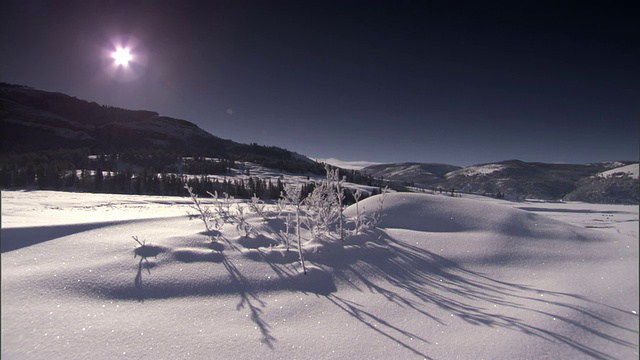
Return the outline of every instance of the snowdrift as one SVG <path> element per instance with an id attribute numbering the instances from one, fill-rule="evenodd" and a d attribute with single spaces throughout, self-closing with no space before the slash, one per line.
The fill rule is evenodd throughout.
<path id="1" fill-rule="evenodd" d="M 541 239 L 545 238 L 563 240 L 596 240 L 602 236 L 563 222 L 556 221 L 548 217 L 521 210 L 495 204 L 470 199 L 410 193 L 388 193 L 382 204 L 383 208 L 383 219 L 380 227 L 410 230 L 424 232 L 444 232 L 448 233 L 463 232 L 476 232 L 495 233 L 501 236 L 508 236 L 525 237 L 529 239 Z M 380 195 L 366 199 L 359 204 L 369 217 L 379 207 Z M 347 217 L 355 216 L 355 204 L 344 211 Z"/>
<path id="2" fill-rule="evenodd" d="M 379 226 L 347 238 L 343 244 L 335 235 L 314 239 L 303 232 L 303 248 L 309 271 L 303 275 L 294 242 L 288 252 L 282 238 L 283 223 L 276 219 L 248 218 L 259 232 L 244 238 L 232 225 L 221 228 L 219 241 L 212 243 L 198 221 L 188 221 L 186 204 L 132 196 L 121 207 L 105 194 L 102 204 L 93 195 L 91 206 L 65 202 L 66 193 L 2 192 L 2 216 L 12 220 L 2 226 L 2 358 L 36 359 L 137 358 L 253 359 L 302 358 L 401 358 L 460 359 L 567 358 L 627 359 L 638 357 L 638 207 L 618 207 L 604 211 L 590 205 L 590 209 L 535 203 L 536 213 L 517 209 L 507 202 L 417 194 L 388 193 L 383 204 L 384 215 Z M 358 207 L 370 215 L 377 210 L 380 195 L 363 200 Z M 609 227 L 587 229 L 583 224 L 602 223 L 605 218 Z M 351 205 L 344 214 L 352 218 L 357 209 Z M 134 204 L 145 204 L 146 219 Z M 129 220 L 133 206 L 137 221 Z M 56 225 L 56 217 L 64 220 L 65 225 Z"/>

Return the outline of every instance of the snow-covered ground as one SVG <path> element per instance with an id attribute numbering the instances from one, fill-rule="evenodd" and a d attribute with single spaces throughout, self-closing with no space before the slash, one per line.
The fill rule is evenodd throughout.
<path id="1" fill-rule="evenodd" d="M 624 174 L 632 178 L 638 179 L 640 176 L 640 164 L 637 163 L 615 168 L 597 174 L 602 177 L 616 177 Z"/>
<path id="2" fill-rule="evenodd" d="M 430 194 L 392 193 L 385 200 L 381 227 L 347 238 L 344 244 L 332 237 L 312 240 L 307 232 L 302 233 L 309 274 L 303 276 L 294 243 L 290 253 L 284 250 L 284 222 L 274 215 L 265 221 L 253 214 L 247 219 L 256 231 L 246 239 L 231 223 L 221 228 L 218 242 L 212 243 L 200 220 L 189 220 L 189 198 L 85 194 L 45 191 L 2 191 L 2 359 L 101 359 L 124 358 L 172 359 L 377 359 L 637 359 L 639 330 L 638 241 L 638 206 L 596 205 L 577 203 L 513 202 L 473 196 L 458 198 Z M 358 204 L 369 214 L 379 205 L 379 195 Z M 134 236 L 145 243 L 145 259 L 134 253 Z M 344 212 L 348 218 L 356 215 L 353 205 Z"/>
<path id="3" fill-rule="evenodd" d="M 482 165 L 470 166 L 457 170 L 451 172 L 445 175 L 448 179 L 449 178 L 455 175 L 462 174 L 466 176 L 488 175 L 494 172 L 504 170 L 506 166 L 499 164 L 488 164 Z"/>
<path id="4" fill-rule="evenodd" d="M 356 170 L 360 170 L 368 166 L 381 164 L 377 162 L 365 161 L 350 161 L 342 160 L 334 158 L 319 158 L 314 160 L 335 166 L 345 169 Z"/>

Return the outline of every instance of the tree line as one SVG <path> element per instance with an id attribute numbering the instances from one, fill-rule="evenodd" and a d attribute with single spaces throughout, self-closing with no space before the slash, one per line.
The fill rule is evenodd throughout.
<path id="1" fill-rule="evenodd" d="M 102 193 L 150 195 L 183 196 L 185 184 L 193 188 L 194 193 L 200 196 L 207 196 L 207 192 L 225 193 L 236 198 L 250 199 L 254 194 L 263 200 L 278 199 L 284 189 L 283 178 L 263 179 L 255 176 L 237 177 L 223 177 L 239 167 L 235 161 L 227 159 L 213 159 L 195 156 L 191 157 L 182 157 L 177 154 L 160 149 L 132 150 L 116 154 L 91 155 L 91 148 L 26 153 L 22 154 L 6 153 L 0 155 L 0 188 L 29 188 Z M 371 176 L 353 170 L 344 172 L 345 179 L 350 182 L 374 186 L 376 182 Z M 305 196 L 313 191 L 314 185 L 312 181 L 303 184 L 302 192 Z M 347 194 L 346 203 L 353 201 L 352 196 Z"/>

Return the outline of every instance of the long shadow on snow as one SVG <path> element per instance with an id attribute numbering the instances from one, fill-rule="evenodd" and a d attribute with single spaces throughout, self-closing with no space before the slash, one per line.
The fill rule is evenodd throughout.
<path id="1" fill-rule="evenodd" d="M 137 299 L 140 303 L 148 299 L 210 295 L 218 292 L 213 284 L 205 288 L 199 287 L 192 288 L 179 286 L 146 284 L 143 283 L 144 263 L 149 276 L 151 273 L 150 269 L 158 264 L 148 262 L 148 257 L 155 257 L 161 253 L 166 252 L 166 248 L 149 245 L 143 245 L 134 250 L 136 257 L 140 256 L 134 281 L 133 287 L 127 287 L 113 290 L 103 295 L 123 299 Z M 229 279 L 234 289 L 233 293 L 240 295 L 240 301 L 235 308 L 239 310 L 245 308 L 249 309 L 251 319 L 260 331 L 262 336 L 261 341 L 272 349 L 275 348 L 273 344 L 277 339 L 270 334 L 270 326 L 261 317 L 262 309 L 266 304 L 259 298 L 251 283 L 238 268 L 221 250 L 220 252 L 212 252 L 211 262 L 222 263 L 230 275 Z M 179 252 L 177 258 L 180 260 L 185 254 Z M 202 261 L 201 259 L 194 260 L 190 258 L 187 262 Z"/>
<path id="2" fill-rule="evenodd" d="M 307 254 L 307 258 L 316 271 L 304 276 L 291 266 L 295 259 L 273 259 L 258 249 L 251 257 L 253 261 L 265 261 L 275 273 L 275 279 L 266 284 L 261 284 L 247 278 L 229 257 L 220 251 L 214 263 L 222 263 L 230 274 L 226 285 L 212 284 L 192 287 L 182 283 L 148 283 L 143 295 L 145 299 L 211 295 L 221 293 L 239 294 L 240 298 L 237 309 L 247 308 L 253 321 L 262 334 L 262 341 L 272 348 L 275 339 L 270 333 L 269 326 L 261 316 L 265 303 L 257 296 L 261 290 L 288 290 L 308 292 L 323 296 L 337 307 L 372 330 L 384 336 L 417 355 L 427 358 L 417 345 L 409 345 L 409 338 L 428 344 L 428 341 L 369 311 L 363 306 L 340 296 L 329 273 L 322 270 L 322 266 L 333 269 L 333 276 L 342 280 L 357 290 L 380 294 L 390 302 L 409 308 L 426 317 L 443 325 L 448 323 L 431 312 L 426 305 L 432 305 L 473 325 L 504 328 L 569 346 L 587 356 L 597 359 L 614 359 L 610 355 L 592 345 L 579 341 L 586 334 L 633 350 L 637 345 L 601 330 L 611 328 L 630 334 L 629 338 L 637 337 L 637 330 L 625 327 L 608 320 L 588 308 L 587 304 L 605 307 L 619 312 L 624 316 L 635 316 L 625 311 L 595 302 L 579 295 L 544 290 L 493 279 L 483 274 L 465 269 L 450 260 L 421 248 L 389 237 L 385 232 L 377 230 L 368 234 L 369 239 L 378 239 L 376 243 L 370 240 L 324 247 L 322 252 Z M 565 334 L 528 323 L 527 320 L 505 315 L 504 307 L 522 311 L 530 311 L 537 315 L 556 319 L 574 331 Z M 143 271 L 142 260 L 138 265 L 135 288 L 120 288 L 107 295 L 123 299 L 140 297 L 139 281 Z M 587 325 L 565 315 L 568 310 L 590 318 Z M 529 306 L 532 301 L 546 306 L 556 306 L 556 310 L 539 310 Z"/>
<path id="3" fill-rule="evenodd" d="M 112 297 L 123 299 L 136 299 L 142 303 L 146 299 L 155 299 L 192 296 L 203 296 L 221 293 L 231 293 L 240 295 L 240 300 L 236 307 L 237 310 L 248 309 L 250 314 L 250 318 L 262 335 L 261 341 L 272 349 L 277 339 L 270 334 L 270 326 L 261 316 L 266 303 L 259 298 L 258 294 L 262 286 L 248 279 L 229 257 L 223 252 L 212 252 L 211 263 L 222 263 L 229 274 L 228 285 L 218 286 L 212 284 L 205 286 L 190 287 L 183 284 L 143 284 L 142 279 L 144 271 L 144 263 L 150 276 L 150 268 L 158 265 L 154 263 L 149 263 L 147 257 L 155 257 L 166 249 L 150 245 L 144 245 L 136 249 L 136 255 L 140 255 L 133 287 L 114 289 L 106 295 Z M 303 275 L 285 265 L 263 260 L 269 264 L 276 275 L 276 279 L 264 288 L 271 290 L 291 290 L 320 295 L 327 295 L 337 290 L 329 273 L 312 267 L 308 275 Z M 173 256 L 180 260 L 179 256 L 174 251 Z M 296 256 L 293 252 L 289 256 Z"/>
<path id="4" fill-rule="evenodd" d="M 493 279 L 483 274 L 465 269 L 450 260 L 421 248 L 391 238 L 382 231 L 376 230 L 369 234 L 382 245 L 388 247 L 389 254 L 383 262 L 379 256 L 359 256 L 357 265 L 352 261 L 342 262 L 330 257 L 316 257 L 312 260 L 335 268 L 334 276 L 346 280 L 351 286 L 362 291 L 358 285 L 362 284 L 370 292 L 379 294 L 399 306 L 409 308 L 445 326 L 445 321 L 430 313 L 424 305 L 431 304 L 473 325 L 504 328 L 569 346 L 587 356 L 597 359 L 614 359 L 614 357 L 592 345 L 579 341 L 585 335 L 591 338 L 595 337 L 632 349 L 638 348 L 635 344 L 597 329 L 610 328 L 629 333 L 629 338 L 637 337 L 637 330 L 625 327 L 606 319 L 584 306 L 574 304 L 578 302 L 605 307 L 620 312 L 623 316 L 638 317 L 626 311 L 593 301 L 578 295 L 543 290 Z M 426 342 L 413 334 L 404 333 L 400 329 L 366 311 L 365 307 L 348 301 L 334 294 L 330 294 L 326 297 L 339 308 L 373 330 L 391 339 L 419 356 L 427 356 L 400 339 L 401 335 Z M 558 320 L 574 330 L 568 335 L 528 323 L 527 320 L 505 315 L 501 308 L 505 307 L 534 313 Z M 566 317 L 566 310 L 577 312 L 589 318 L 588 325 Z M 526 304 L 531 301 L 558 307 L 555 312 L 534 309 Z M 403 289 L 406 293 L 398 293 L 394 288 Z M 388 288 L 384 286 L 384 282 L 391 284 Z"/>
<path id="5" fill-rule="evenodd" d="M 293 251 L 283 254 L 267 253 L 275 256 L 266 255 L 259 249 L 250 249 L 250 254 L 240 255 L 236 261 L 245 261 L 249 260 L 262 262 L 270 266 L 274 276 L 270 278 L 247 278 L 234 264 L 234 259 L 225 254 L 224 247 L 220 244 L 217 248 L 224 249 L 218 251 L 210 249 L 186 248 L 174 249 L 146 244 L 143 249 L 148 249 L 154 253 L 143 258 L 148 270 L 149 264 L 147 260 L 148 256 L 155 257 L 162 252 L 164 257 L 159 263 L 151 263 L 151 267 L 160 267 L 173 262 L 223 264 L 229 273 L 229 278 L 213 278 L 209 281 L 199 282 L 174 281 L 170 278 L 154 277 L 146 282 L 143 287 L 141 280 L 144 268 L 142 260 L 138 264 L 134 283 L 102 290 L 101 295 L 116 299 L 128 300 L 161 299 L 230 294 L 235 294 L 238 288 L 251 289 L 255 292 L 264 291 L 278 291 L 282 290 L 297 291 L 319 295 L 327 295 L 337 290 L 330 273 L 318 268 L 311 267 L 308 275 L 304 275 L 291 264 L 298 262 L 297 254 Z M 229 242 L 231 250 L 240 251 L 242 250 Z"/>
<path id="6" fill-rule="evenodd" d="M 223 264 L 229 273 L 233 283 L 235 286 L 240 296 L 240 301 L 236 307 L 237 310 L 247 307 L 250 312 L 252 321 L 254 322 L 261 333 L 262 337 L 261 341 L 272 349 L 274 348 L 273 344 L 277 339 L 270 334 L 270 326 L 261 318 L 262 310 L 265 304 L 257 295 L 249 284 L 249 283 L 242 273 L 228 257 L 224 256 Z"/>
<path id="7" fill-rule="evenodd" d="M 4 253 L 63 237 L 83 232 L 111 226 L 152 221 L 157 221 L 157 219 L 137 219 L 135 220 L 128 220 L 101 222 L 79 224 L 63 225 L 41 226 L 13 228 L 2 228 L 0 231 L 1 238 L 0 243 L 0 252 Z"/>

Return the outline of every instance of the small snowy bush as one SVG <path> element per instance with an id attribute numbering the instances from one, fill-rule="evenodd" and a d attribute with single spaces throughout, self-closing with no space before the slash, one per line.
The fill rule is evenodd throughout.
<path id="1" fill-rule="evenodd" d="M 251 224 L 247 221 L 247 217 L 245 211 L 245 207 L 239 204 L 237 208 L 237 213 L 236 218 L 237 222 L 236 227 L 237 231 L 244 235 L 245 238 L 249 237 L 249 235 L 253 232 L 253 228 Z"/>
<path id="2" fill-rule="evenodd" d="M 290 241 L 289 237 L 291 226 L 292 228 L 293 222 L 291 216 L 291 214 L 287 214 L 284 220 L 285 226 L 285 231 L 280 230 L 280 233 L 283 237 L 285 241 L 286 245 L 286 250 L 289 251 L 290 249 Z"/>
<path id="3" fill-rule="evenodd" d="M 328 166 L 325 168 L 327 172 L 327 179 L 333 184 L 334 188 L 334 193 L 336 197 L 336 202 L 338 214 L 338 224 L 340 240 L 344 240 L 344 228 L 343 205 L 344 197 L 343 185 L 346 180 L 346 176 L 340 179 L 339 174 L 339 169 L 331 170 Z"/>
<path id="4" fill-rule="evenodd" d="M 355 225 L 354 228 L 354 233 L 356 236 L 360 234 L 358 233 L 363 230 L 369 226 L 364 215 L 364 207 L 361 208 L 359 202 L 362 196 L 362 192 L 361 189 L 357 189 L 353 195 L 355 202 L 356 214 L 353 220 Z"/>
<path id="5" fill-rule="evenodd" d="M 188 191 L 192 202 L 191 207 L 198 212 L 197 217 L 201 219 L 203 222 L 207 232 L 211 232 L 212 230 L 211 222 L 214 218 L 213 214 L 209 207 L 204 206 L 198 198 L 198 196 L 194 193 L 192 188 L 185 184 L 184 188 Z M 216 227 L 217 227 L 217 222 L 215 223 Z"/>
<path id="6" fill-rule="evenodd" d="M 298 245 L 298 250 L 301 264 L 305 275 L 307 274 L 306 267 L 302 250 L 301 235 L 301 224 L 300 220 L 301 208 L 304 202 L 304 200 L 301 195 L 301 187 L 290 184 L 285 184 L 284 191 L 281 195 L 282 198 L 285 199 L 286 203 L 294 206 L 295 210 L 295 215 L 296 233 Z"/>
<path id="7" fill-rule="evenodd" d="M 339 236 L 342 241 L 344 237 L 343 230 L 342 201 L 345 197 L 342 193 L 342 185 L 345 180 L 339 180 L 338 170 L 332 170 L 327 166 L 326 168 L 327 174 L 325 179 L 317 184 L 312 192 L 307 197 L 304 201 L 307 210 L 305 223 L 314 237 L 324 234 L 329 234 L 335 226 L 338 226 Z"/>
<path id="8" fill-rule="evenodd" d="M 384 201 L 388 193 L 388 186 L 386 186 L 382 191 L 381 195 L 378 199 L 377 207 L 376 209 L 371 216 L 371 225 L 375 228 L 377 228 L 381 222 L 382 218 L 383 217 L 384 217 L 383 211 L 383 207 Z"/>
<path id="9" fill-rule="evenodd" d="M 266 209 L 266 204 L 256 196 L 255 192 L 249 204 L 251 211 L 263 219 L 263 221 L 267 221 L 269 215 Z"/>
<path id="10" fill-rule="evenodd" d="M 221 223 L 220 227 L 226 223 L 232 223 L 231 206 L 233 202 L 234 198 L 224 191 L 222 200 L 219 197 L 217 191 L 213 192 L 215 193 L 207 192 L 213 199 L 214 203 L 215 211 L 217 215 L 216 221 Z"/>
<path id="11" fill-rule="evenodd" d="M 279 200 L 270 208 L 254 194 L 249 202 L 236 202 L 225 192 L 221 199 L 216 192 L 207 192 L 212 198 L 212 208 L 203 205 L 190 187 L 184 186 L 190 196 L 192 203 L 191 207 L 197 211 L 197 217 L 202 220 L 213 241 L 223 237 L 219 230 L 226 224 L 235 224 L 236 231 L 246 238 L 253 234 L 257 234 L 259 228 L 267 231 L 272 219 L 285 227 L 273 233 L 289 252 L 292 242 L 296 244 L 303 273 L 308 274 L 303 248 L 303 237 L 302 232 L 306 230 L 305 235 L 308 241 L 314 240 L 319 241 L 345 240 L 344 196 L 346 177 L 340 178 L 338 169 L 332 169 L 327 165 L 325 178 L 313 183 L 313 189 L 307 196 L 302 197 L 304 184 L 285 184 Z M 347 233 L 357 235 L 369 227 L 375 227 L 379 225 L 383 216 L 382 212 L 388 188 L 385 188 L 379 198 L 376 210 L 369 216 L 365 215 L 364 209 L 359 202 L 363 196 L 362 190 L 358 189 L 353 193 L 356 210 L 355 217 L 349 220 L 354 222 L 355 228 Z M 265 224 L 257 228 L 252 225 L 250 213 L 262 219 Z M 213 236 L 214 231 L 217 235 Z"/>

